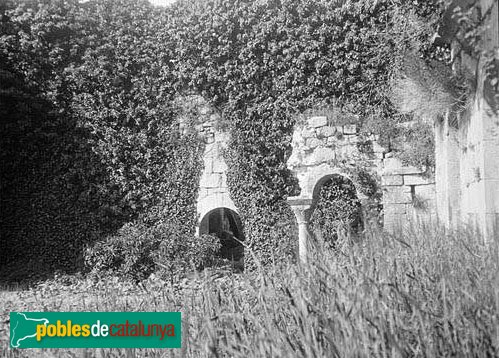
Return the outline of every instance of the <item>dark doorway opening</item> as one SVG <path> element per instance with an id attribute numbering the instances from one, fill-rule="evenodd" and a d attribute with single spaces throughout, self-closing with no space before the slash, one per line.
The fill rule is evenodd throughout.
<path id="1" fill-rule="evenodd" d="M 200 224 L 199 234 L 209 234 L 219 238 L 222 246 L 219 252 L 219 256 L 234 263 L 242 265 L 244 253 L 243 245 L 241 243 L 244 239 L 241 220 L 236 212 L 227 208 L 218 208 L 211 211 L 205 215 Z"/>

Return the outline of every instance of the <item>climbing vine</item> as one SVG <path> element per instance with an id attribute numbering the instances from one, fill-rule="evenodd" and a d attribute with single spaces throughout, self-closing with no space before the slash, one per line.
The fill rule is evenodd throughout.
<path id="1" fill-rule="evenodd" d="M 327 243 L 332 246 L 336 244 L 338 239 L 350 236 L 355 236 L 361 230 L 361 217 L 360 202 L 357 197 L 355 185 L 349 180 L 342 176 L 335 176 L 322 185 L 312 217 L 311 223 L 317 236 L 319 236 Z"/>
<path id="2" fill-rule="evenodd" d="M 179 1 L 169 12 L 167 32 L 179 46 L 175 60 L 178 79 L 177 90 L 196 90 L 221 111 L 231 136 L 227 159 L 229 165 L 228 180 L 231 195 L 242 214 L 249 246 L 264 264 L 272 262 L 272 252 L 288 245 L 293 221 L 285 202 L 286 197 L 297 193 L 296 181 L 286 168 L 286 160 L 290 153 L 290 142 L 296 114 L 318 103 L 338 100 L 354 109 L 356 113 L 365 116 L 386 101 L 382 89 L 386 87 L 393 50 L 391 42 L 385 38 L 390 11 L 390 1 L 351 1 L 340 3 L 307 0 L 221 1 Z"/>
<path id="3" fill-rule="evenodd" d="M 2 208 L 10 208 L 2 213 L 2 234 L 0 242 L 0 265 L 19 265 L 16 269 L 5 270 L 24 276 L 59 269 L 69 271 L 82 269 L 84 248 L 109 237 L 115 248 L 119 248 L 120 238 L 124 241 L 137 239 L 136 230 L 117 230 L 126 223 L 155 231 L 154 226 L 174 223 L 177 240 L 193 235 L 197 221 L 195 204 L 201 167 L 202 144 L 194 133 L 180 136 L 175 119 L 179 110 L 172 101 L 175 94 L 171 61 L 174 46 L 157 38 L 157 28 L 161 26 L 159 11 L 146 1 L 94 1 L 90 2 L 46 0 L 2 3 L 0 7 L 0 113 L 3 119 L 0 157 L 3 170 L 1 192 Z M 95 255 L 113 255 L 115 251 L 95 249 Z M 166 241 L 174 239 L 174 234 L 162 237 Z M 124 256 L 135 254 L 127 251 Z"/>
<path id="4" fill-rule="evenodd" d="M 277 254 L 291 253 L 294 220 L 285 199 L 298 193 L 297 181 L 286 167 L 293 128 L 298 115 L 315 106 L 340 104 L 356 118 L 358 126 L 377 132 L 391 146 L 400 133 L 398 125 L 414 116 L 413 110 L 399 115 L 390 98 L 394 68 L 401 69 L 408 52 L 423 60 L 419 69 L 424 69 L 435 61 L 449 66 L 451 59 L 449 42 L 433 40 L 451 7 L 443 1 L 369 0 L 330 1 L 314 0 L 181 0 L 164 10 L 155 9 L 146 1 L 94 1 L 90 2 L 45 0 L 38 2 L 2 3 L 0 51 L 2 77 L 2 113 L 9 120 L 2 143 L 2 160 L 11 171 L 2 173 L 2 198 L 12 204 L 7 220 L 12 223 L 24 223 L 2 238 L 2 252 L 7 240 L 26 246 L 30 240 L 21 227 L 28 227 L 37 234 L 48 230 L 44 252 L 46 256 L 63 241 L 62 250 L 77 249 L 127 222 L 134 221 L 149 225 L 172 218 L 185 224 L 185 231 L 191 231 L 196 223 L 195 210 L 196 189 L 200 170 L 199 156 L 202 147 L 194 134 L 180 136 L 174 119 L 178 111 L 172 99 L 193 92 L 200 95 L 221 113 L 223 124 L 231 135 L 226 157 L 229 166 L 228 180 L 231 196 L 241 212 L 250 251 L 248 266 L 270 263 Z M 487 83 L 497 90 L 497 50 L 481 47 L 483 34 L 481 21 L 490 17 L 485 8 L 476 18 L 477 8 L 454 9 L 451 17 L 458 18 L 458 31 L 451 31 L 453 38 L 476 49 L 470 52 L 491 58 L 486 61 Z M 23 188 L 23 199 L 15 199 L 18 186 Z M 47 222 L 57 222 L 48 229 Z"/>

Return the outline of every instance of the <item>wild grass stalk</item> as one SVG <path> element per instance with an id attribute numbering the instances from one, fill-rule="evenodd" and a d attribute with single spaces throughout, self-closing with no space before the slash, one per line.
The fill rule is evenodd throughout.
<path id="1" fill-rule="evenodd" d="M 164 311 L 183 311 L 183 350 L 135 350 L 134 355 L 140 357 L 417 357 L 493 357 L 499 355 L 499 247 L 497 242 L 484 244 L 476 233 L 465 230 L 450 232 L 438 227 L 419 225 L 392 235 L 372 231 L 370 237 L 357 242 L 347 241 L 334 249 L 316 246 L 308 266 L 302 266 L 286 263 L 253 273 L 235 274 L 206 271 L 186 281 L 180 288 L 149 281 L 139 286 L 112 281 L 96 282 L 97 287 L 84 279 L 67 286 L 49 283 L 35 291 L 19 291 L 15 302 L 10 291 L 0 296 L 6 310 L 74 310 L 107 311 L 123 310 Z M 73 356 L 82 352 L 76 350 L 7 350 L 6 330 L 1 332 L 0 341 L 4 350 L 0 356 Z M 117 357 L 132 353 L 117 349 L 87 351 L 90 356 Z"/>

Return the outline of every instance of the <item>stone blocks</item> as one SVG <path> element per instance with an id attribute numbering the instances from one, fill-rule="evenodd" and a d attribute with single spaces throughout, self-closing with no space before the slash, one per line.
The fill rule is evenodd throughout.
<path id="1" fill-rule="evenodd" d="M 314 130 L 306 128 L 301 131 L 301 136 L 305 138 L 310 138 L 315 136 L 316 134 Z"/>
<path id="2" fill-rule="evenodd" d="M 223 159 L 224 158 L 215 158 L 213 161 L 212 165 L 212 169 L 213 173 L 222 173 L 226 172 L 227 168 L 227 165 Z"/>
<path id="3" fill-rule="evenodd" d="M 306 162 L 307 165 L 315 165 L 332 161 L 336 158 L 336 154 L 334 150 L 330 148 L 318 147 L 320 148 L 315 149 L 312 154 L 308 159 Z"/>
<path id="4" fill-rule="evenodd" d="M 385 158 L 384 163 L 384 168 L 383 173 L 386 174 L 391 174 L 393 175 L 398 174 L 402 175 L 415 174 L 421 174 L 423 170 L 410 166 L 404 166 L 400 160 L 394 157 L 389 157 L 391 158 Z"/>
<path id="5" fill-rule="evenodd" d="M 410 191 L 409 193 L 404 190 L 403 186 L 392 186 L 383 188 L 383 202 L 389 204 L 406 204 L 412 202 L 412 197 Z"/>
<path id="6" fill-rule="evenodd" d="M 435 182 L 433 178 L 426 178 L 420 175 L 412 174 L 408 175 L 403 175 L 403 179 L 404 185 L 423 185 L 432 184 Z"/>
<path id="7" fill-rule="evenodd" d="M 416 195 L 420 196 L 421 198 L 428 199 L 434 201 L 435 201 L 436 190 L 435 189 L 435 185 L 431 184 L 427 184 L 429 185 L 421 185 L 415 186 L 414 190 Z"/>
<path id="8" fill-rule="evenodd" d="M 354 124 L 343 125 L 343 133 L 347 135 L 352 135 L 357 133 L 357 126 Z"/>
<path id="9" fill-rule="evenodd" d="M 318 135 L 321 137 L 329 137 L 334 136 L 334 135 L 336 132 L 336 128 L 334 127 L 329 126 L 325 126 L 318 129 Z"/>
<path id="10" fill-rule="evenodd" d="M 312 117 L 308 120 L 309 126 L 315 128 L 325 126 L 327 125 L 327 117 L 325 116 L 315 116 L 317 117 Z"/>
<path id="11" fill-rule="evenodd" d="M 403 176 L 397 175 L 386 175 L 382 177 L 382 185 L 385 186 L 399 186 L 404 184 Z"/>
<path id="12" fill-rule="evenodd" d="M 306 141 L 306 146 L 309 148 L 315 148 L 322 145 L 322 141 L 316 138 L 308 138 Z"/>
<path id="13" fill-rule="evenodd" d="M 214 173 L 210 174 L 204 173 L 201 178 L 200 183 L 200 187 L 203 188 L 215 188 L 221 186 L 222 181 L 221 174 Z"/>

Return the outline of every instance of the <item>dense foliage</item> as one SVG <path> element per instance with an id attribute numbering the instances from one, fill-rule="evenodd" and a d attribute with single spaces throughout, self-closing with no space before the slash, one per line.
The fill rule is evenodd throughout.
<path id="1" fill-rule="evenodd" d="M 390 12 L 388 1 L 361 1 L 338 3 L 323 1 L 223 1 L 181 1 L 173 5 L 168 21 L 171 25 L 170 34 L 178 45 L 176 60 L 180 89 L 197 90 L 213 105 L 220 109 L 231 137 L 227 158 L 229 165 L 228 182 L 232 197 L 242 214 L 249 246 L 266 263 L 271 261 L 269 249 L 277 250 L 288 242 L 292 221 L 284 221 L 281 213 L 286 210 L 285 197 L 296 194 L 296 181 L 286 168 L 286 161 L 289 154 L 291 135 L 297 113 L 318 103 L 339 100 L 361 114 L 370 113 L 386 100 L 382 92 L 387 82 L 392 48 L 385 35 Z"/>
<path id="2" fill-rule="evenodd" d="M 201 269 L 214 263 L 221 245 L 218 238 L 208 235 L 203 235 L 199 238 L 182 230 L 182 226 L 172 221 L 151 226 L 140 224 L 126 224 L 113 236 L 108 237 L 105 241 L 101 241 L 88 249 L 85 256 L 86 264 L 91 270 L 90 275 L 101 280 L 106 275 L 112 276 L 117 275 L 135 281 L 140 281 L 147 278 L 153 273 L 158 277 L 170 280 L 176 279 L 192 269 Z"/>
<path id="3" fill-rule="evenodd" d="M 308 108 L 340 104 L 365 132 L 376 132 L 387 147 L 405 152 L 401 143 L 412 137 L 424 145 L 405 160 L 412 164 L 431 166 L 429 128 L 401 131 L 399 123 L 412 119 L 413 113 L 398 114 L 390 101 L 390 78 L 404 67 L 402 61 L 409 53 L 426 61 L 448 62 L 449 48 L 432 40 L 442 20 L 445 7 L 442 1 L 351 0 L 334 2 L 323 0 L 180 0 L 166 9 L 153 8 L 146 0 L 88 1 L 28 0 L 2 3 L 0 50 L 1 71 L 2 155 L 2 206 L 8 208 L 2 215 L 2 262 L 13 261 L 22 256 L 39 258 L 48 265 L 74 266 L 83 246 L 114 232 L 126 222 L 151 227 L 169 220 L 182 223 L 182 232 L 192 233 L 197 220 L 195 210 L 202 146 L 193 132 L 180 135 L 175 118 L 179 110 L 173 97 L 197 92 L 222 114 L 223 124 L 231 134 L 227 153 L 229 190 L 244 220 L 250 262 L 248 267 L 271 262 L 274 256 L 293 253 L 294 219 L 285 200 L 298 192 L 296 180 L 286 168 L 295 117 Z M 56 258 L 63 252 L 68 260 Z"/>
<path id="4" fill-rule="evenodd" d="M 32 268 L 43 270 L 43 265 L 55 267 L 64 266 L 71 270 L 80 263 L 77 259 L 85 241 L 94 240 L 117 224 L 122 218 L 122 213 L 109 215 L 105 206 L 95 204 L 111 202 L 114 195 L 113 190 L 99 190 L 99 186 L 106 187 L 108 182 L 104 168 L 87 143 L 88 131 L 77 125 L 77 120 L 69 104 L 71 93 L 67 79 L 63 74 L 69 63 L 76 62 L 81 50 L 79 38 L 71 35 L 79 30 L 74 6 L 60 6 L 46 2 L 37 8 L 21 5 L 14 11 L 2 10 L 2 34 L 0 42 L 2 67 L 1 95 L 2 129 L 1 149 L 2 157 L 2 232 L 0 257 L 2 264 L 19 259 L 22 268 L 31 259 Z"/>
<path id="5" fill-rule="evenodd" d="M 356 189 L 353 183 L 348 179 L 342 176 L 335 176 L 324 183 L 320 190 L 317 203 L 311 219 L 311 224 L 316 235 L 320 235 L 322 240 L 328 245 L 335 246 L 339 237 L 349 237 L 354 236 L 359 233 L 361 222 L 360 202 L 357 196 Z"/>
<path id="6" fill-rule="evenodd" d="M 195 202 L 200 171 L 200 154 L 203 148 L 195 134 L 180 135 L 175 120 L 177 109 L 173 103 L 172 71 L 167 66 L 172 55 L 165 42 L 157 38 L 157 11 L 145 1 L 98 1 L 81 4 L 77 1 L 24 1 L 16 6 L 2 8 L 0 47 L 2 66 L 1 96 L 2 130 L 2 215 L 1 264 L 19 262 L 22 267 L 31 259 L 30 269 L 39 271 L 45 268 L 72 270 L 81 268 L 83 247 L 112 233 L 127 221 L 150 227 L 171 221 L 182 224 L 178 231 L 192 235 L 196 221 Z"/>

